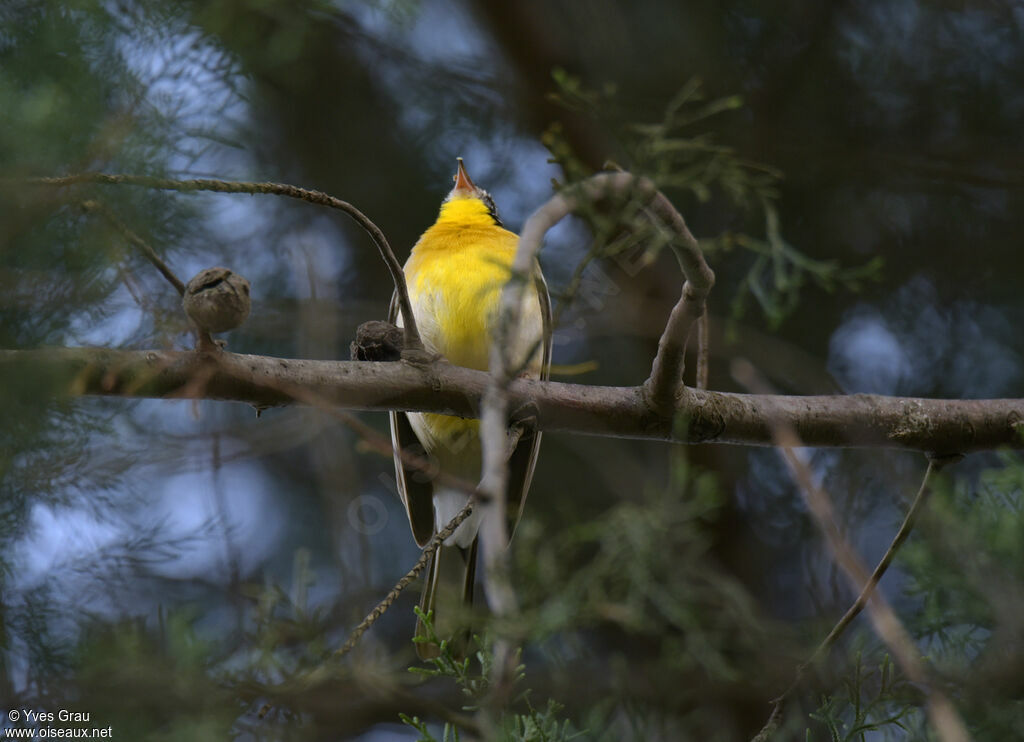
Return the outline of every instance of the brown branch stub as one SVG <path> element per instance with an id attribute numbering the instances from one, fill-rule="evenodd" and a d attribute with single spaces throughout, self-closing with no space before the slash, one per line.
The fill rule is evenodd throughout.
<path id="1" fill-rule="evenodd" d="M 653 363 L 650 376 L 644 386 L 649 402 L 654 409 L 662 413 L 674 409 L 677 396 L 682 387 L 684 357 L 687 340 L 695 322 L 706 314 L 706 299 L 714 284 L 715 275 L 707 264 L 697 241 L 690 232 L 683 218 L 662 193 L 656 192 L 649 207 L 671 230 L 676 237 L 671 243 L 686 279 L 679 300 L 673 309 L 659 342 L 658 351 Z"/>
<path id="2" fill-rule="evenodd" d="M 387 322 L 375 320 L 362 323 L 357 329 L 355 340 L 350 343 L 350 361 L 369 361 L 382 362 L 397 361 L 401 359 L 403 348 L 403 334 L 402 329 Z"/>
<path id="3" fill-rule="evenodd" d="M 878 395 L 795 396 L 728 393 L 690 389 L 668 417 L 652 413 L 638 387 L 606 387 L 514 378 L 508 386 L 509 409 L 534 409 L 538 430 L 691 443 L 719 443 L 772 446 L 771 420 L 792 425 L 805 445 L 819 447 L 880 447 L 927 452 L 969 452 L 1003 447 L 1024 450 L 1018 423 L 1024 416 L 1024 399 L 959 400 L 887 397 Z M 316 403 L 361 410 L 399 410 L 477 416 L 490 378 L 487 373 L 445 364 L 433 364 L 425 368 L 406 363 L 378 363 L 292 359 L 218 352 L 215 369 L 207 369 L 211 361 L 200 354 L 185 351 L 54 348 L 27 350 L 0 350 L 0 369 L 37 373 L 45 368 L 46 378 L 59 381 L 68 394 L 158 398 L 199 398 L 241 402 L 259 407 Z M 902 427 L 908 405 L 930 421 L 910 434 Z M 199 372 L 210 373 L 201 389 L 189 385 Z M 689 426 L 673 426 L 675 416 L 690 420 Z M 302 388 L 310 394 L 302 399 L 295 390 Z"/>
<path id="4" fill-rule="evenodd" d="M 28 178 L 23 181 L 29 184 L 56 187 L 66 187 L 86 183 L 113 185 L 131 185 L 166 190 L 186 192 L 205 191 L 223 193 L 269 194 L 289 197 L 342 211 L 354 219 L 368 234 L 378 249 L 390 273 L 397 292 L 405 330 L 405 347 L 411 349 L 419 349 L 422 345 L 409 298 L 403 270 L 382 230 L 355 206 L 323 192 L 275 182 L 244 182 L 209 179 L 192 179 L 182 180 L 127 174 L 79 173 L 65 176 Z"/>

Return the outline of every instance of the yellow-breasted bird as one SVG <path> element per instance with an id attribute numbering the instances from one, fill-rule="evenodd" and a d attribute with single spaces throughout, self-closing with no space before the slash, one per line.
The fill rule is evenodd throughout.
<path id="1" fill-rule="evenodd" d="M 498 323 L 501 290 L 509 279 L 519 237 L 503 227 L 490 194 L 472 184 L 460 157 L 454 187 L 443 201 L 438 218 L 417 241 L 404 268 L 413 311 L 425 346 L 454 364 L 488 371 L 490 346 Z M 481 477 L 481 449 L 478 435 L 479 421 L 439 414 L 393 412 L 390 416 L 398 490 L 408 514 L 414 538 L 421 547 L 450 522 L 467 503 L 468 494 L 429 481 L 422 472 L 404 467 L 397 450 L 407 449 L 435 460 L 443 472 L 476 484 Z M 457 621 L 462 606 L 472 602 L 480 515 L 475 511 L 435 553 L 428 569 L 421 602 L 423 613 L 434 610 L 434 629 L 440 639 L 453 638 L 462 630 Z M 523 360 L 533 353 L 523 367 L 525 377 L 548 379 L 551 356 L 551 303 L 539 265 L 534 265 L 534 278 L 524 295 L 520 331 L 512 346 L 512 359 Z M 519 520 L 533 474 L 541 436 L 540 432 L 524 432 L 510 458 L 507 505 L 509 537 Z M 416 649 L 421 658 L 436 656 L 438 649 L 434 644 L 419 642 Z M 389 321 L 401 324 L 395 296 L 389 314 Z M 423 636 L 423 625 L 418 621 L 416 635 Z"/>

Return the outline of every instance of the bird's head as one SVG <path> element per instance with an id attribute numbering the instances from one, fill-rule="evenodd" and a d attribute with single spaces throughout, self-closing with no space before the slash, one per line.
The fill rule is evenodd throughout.
<path id="1" fill-rule="evenodd" d="M 474 184 L 466 171 L 462 158 L 457 158 L 458 168 L 454 177 L 455 185 L 446 197 L 442 206 L 442 218 L 449 212 L 454 216 L 456 211 L 461 218 L 470 216 L 470 212 L 477 212 L 488 215 L 497 225 L 503 226 L 498 216 L 494 200 L 488 192 Z"/>

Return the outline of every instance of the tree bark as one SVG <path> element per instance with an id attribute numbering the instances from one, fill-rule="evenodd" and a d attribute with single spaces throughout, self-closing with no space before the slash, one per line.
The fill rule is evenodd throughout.
<path id="1" fill-rule="evenodd" d="M 720 443 L 771 446 L 773 425 L 792 425 L 805 445 L 816 447 L 885 447 L 949 454 L 999 448 L 1024 449 L 1024 399 L 956 400 L 889 397 L 878 395 L 795 396 L 742 394 L 686 389 L 672 414 L 659 414 L 646 403 L 640 387 L 608 387 L 517 379 L 509 385 L 510 407 L 518 416 L 533 415 L 540 430 L 690 443 Z M 29 374 L 54 380 L 66 394 L 145 398 L 185 398 L 236 401 L 262 408 L 296 403 L 339 406 L 351 409 L 425 411 L 476 417 L 490 378 L 487 373 L 439 363 L 320 361 L 213 352 L 60 348 L 0 351 L 0 375 Z"/>

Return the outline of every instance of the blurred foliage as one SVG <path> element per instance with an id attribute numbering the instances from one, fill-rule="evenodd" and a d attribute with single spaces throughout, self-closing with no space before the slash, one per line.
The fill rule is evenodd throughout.
<path id="1" fill-rule="evenodd" d="M 191 618 L 175 613 L 161 618 L 155 631 L 147 630 L 141 622 L 101 625 L 84 633 L 77 649 L 73 683 L 76 707 L 91 714 L 91 719 L 112 727 L 116 735 L 131 739 L 162 741 L 226 738 L 237 717 L 236 706 L 230 693 L 210 670 L 219 648 L 197 637 Z"/>
<path id="2" fill-rule="evenodd" d="M 424 634 L 415 640 L 439 645 L 439 656 L 426 661 L 429 667 L 410 667 L 410 671 L 426 679 L 447 678 L 453 680 L 466 697 L 465 711 L 475 711 L 486 705 L 488 692 L 493 688 L 495 647 L 493 642 L 474 638 L 479 647 L 473 658 L 460 659 L 454 656 L 449 641 L 438 637 L 433 628 L 431 616 L 416 608 L 416 615 L 423 620 Z M 567 742 L 583 734 L 572 730 L 568 720 L 558 718 L 563 707 L 551 698 L 545 708 L 542 712 L 532 708 L 527 690 L 512 701 L 512 706 L 525 706 L 526 712 L 507 712 L 501 709 L 496 725 L 498 732 L 492 738 L 506 742 Z M 403 722 L 420 733 L 419 742 L 456 742 L 461 738 L 458 724 L 445 723 L 439 740 L 433 736 L 426 722 L 403 713 L 399 715 Z M 508 682 L 513 688 L 524 679 L 524 666 L 518 665 L 513 670 L 514 677 Z"/>
<path id="3" fill-rule="evenodd" d="M 101 169 L 161 174 L 167 150 L 180 135 L 170 117 L 144 101 L 148 86 L 121 54 L 116 11 L 100 2 L 13 2 L 0 4 L 0 193 L 0 282 L 4 299 L 0 304 L 0 348 L 81 344 L 97 327 L 118 322 L 121 336 L 162 345 L 185 328 L 180 320 L 163 333 L 150 309 L 173 307 L 173 292 L 162 291 L 169 300 L 144 297 L 150 287 L 162 287 L 161 281 L 134 279 L 133 274 L 143 261 L 108 224 L 84 214 L 77 204 L 86 198 L 106 199 L 110 194 L 98 188 L 79 188 L 71 198 L 24 184 L 20 178 Z M 124 461 L 104 469 L 86 466 L 90 439 L 110 429 L 110 415 L 82 405 L 52 404 L 59 381 L 43 367 L 27 373 L 7 374 L 0 381 L 0 399 L 7 418 L 0 435 L 0 554 L 26 523 L 29 492 L 44 497 L 67 497 L 70 481 L 79 489 L 111 486 L 123 470 Z M 180 242 L 196 212 L 155 192 L 139 189 L 117 194 L 117 212 L 163 253 L 167 243 Z M 125 318 L 126 308 L 137 301 L 147 311 Z M 131 297 L 133 284 L 140 292 Z"/>
<path id="4" fill-rule="evenodd" d="M 115 229 L 79 209 L 82 199 L 99 199 L 180 272 L 225 263 L 254 281 L 254 315 L 230 348 L 286 356 L 341 358 L 355 324 L 383 313 L 391 286 L 364 236 L 301 203 L 93 186 L 46 190 L 24 179 L 86 170 L 290 181 L 346 197 L 379 222 L 401 255 L 437 212 L 455 154 L 473 155 L 474 179 L 492 189 L 512 225 L 548 197 L 543 144 L 571 186 L 610 159 L 664 187 L 699 237 L 719 278 L 711 310 L 743 320 L 761 315 L 776 330 L 761 355 L 766 363 L 799 348 L 798 366 L 827 376 L 822 359 L 842 350 L 872 384 L 882 363 L 909 356 L 898 390 L 913 395 L 1022 396 L 1019 219 L 1024 16 L 1008 5 L 926 2 L 570 2 L 187 0 L 6 0 L 0 3 L 0 348 L 95 344 L 128 347 L 188 347 L 176 295 Z M 0 377 L 0 701 L 26 708 L 81 710 L 123 739 L 372 739 L 376 732 L 445 739 L 488 689 L 489 641 L 512 641 L 525 658 L 516 698 L 496 726 L 503 739 L 747 740 L 850 597 L 833 576 L 788 481 L 758 457 L 697 449 L 697 466 L 666 446 L 549 436 L 513 553 L 521 614 L 506 623 L 478 616 L 483 648 L 468 665 L 447 657 L 408 674 L 413 595 L 404 595 L 342 662 L 331 653 L 416 556 L 398 504 L 384 491 L 390 463 L 359 455 L 351 438 L 303 411 L 270 412 L 257 422 L 249 408 L 54 398 L 63 382 L 37 366 Z M 1024 738 L 1023 463 L 1008 455 L 967 460 L 938 492 L 884 587 L 979 742 Z M 668 240 L 631 200 L 585 215 L 590 234 L 553 235 L 545 256 L 566 333 L 609 382 L 646 372 L 661 321 L 648 297 L 678 297 L 679 274 L 651 270 Z M 860 623 L 800 687 L 776 739 L 929 739 L 922 700 Z M 853 532 L 867 555 L 899 517 L 893 503 L 918 472 L 905 458 L 834 455 Z M 591 290 L 602 262 L 617 267 L 586 327 L 566 307 Z M 380 505 L 381 532 L 354 527 L 350 505 L 364 494 Z M 712 382 L 726 387 L 731 350 L 721 349 Z"/>
<path id="5" fill-rule="evenodd" d="M 619 133 L 618 146 L 624 154 L 626 170 L 647 177 L 669 196 L 690 193 L 700 205 L 708 202 L 718 192 L 743 214 L 762 215 L 764 238 L 755 237 L 744 231 L 727 230 L 716 236 L 699 240 L 707 257 L 717 259 L 738 248 L 754 257 L 738 286 L 726 288 L 732 298 L 732 314 L 735 319 L 744 317 L 752 296 L 770 326 L 777 328 L 799 305 L 801 288 L 810 281 L 828 292 L 840 287 L 848 291 L 859 291 L 866 281 L 877 281 L 884 262 L 880 255 L 857 267 L 842 267 L 838 261 L 812 258 L 782 237 L 778 206 L 780 170 L 744 158 L 735 147 L 716 142 L 719 115 L 739 109 L 744 105 L 740 95 L 707 100 L 700 79 L 690 79 L 668 103 L 661 122 L 647 124 L 631 123 L 631 112 L 615 105 L 615 87 L 607 87 L 600 92 L 588 90 L 579 79 L 558 68 L 552 73 L 559 90 L 551 97 L 570 110 L 583 112 L 600 121 L 601 125 Z M 642 264 L 652 263 L 669 238 L 634 208 L 633 213 L 612 221 L 593 209 L 586 214 L 596 233 L 595 246 L 577 269 L 574 279 L 594 256 L 618 258 L 625 246 L 643 245 Z M 571 184 L 592 174 L 555 124 L 545 134 L 543 140 Z M 631 230 L 627 241 L 620 236 L 624 223 Z"/>
<path id="6" fill-rule="evenodd" d="M 144 621 L 127 619 L 119 622 L 85 621 L 75 646 L 67 650 L 57 665 L 52 657 L 34 657 L 35 665 L 48 668 L 49 677 L 36 679 L 47 690 L 19 703 L 13 698 L 4 699 L 14 708 L 31 708 L 56 714 L 58 709 L 85 716 L 83 722 L 48 725 L 84 729 L 87 737 L 91 728 L 113 729 L 110 737 L 167 742 L 226 738 L 237 717 L 237 705 L 230 692 L 212 670 L 218 648 L 198 638 L 191 617 L 179 612 L 169 614 L 159 613 L 156 627 L 147 627 Z M 12 728 L 33 728 L 33 724 L 24 718 Z M 47 634 L 43 626 L 38 626 L 35 636 Z"/>
<path id="7" fill-rule="evenodd" d="M 907 579 L 900 596 L 899 615 L 921 648 L 935 677 L 954 701 L 976 741 L 1015 739 L 1024 731 L 1024 684 L 1021 680 L 1024 627 L 1024 555 L 1020 534 L 1024 532 L 1024 458 L 1017 454 L 1001 454 L 997 465 L 981 470 L 976 478 L 940 477 L 919 525 L 896 558 Z M 852 660 L 846 670 L 839 649 L 816 669 L 815 678 L 805 681 L 807 717 L 792 711 L 782 729 L 796 739 L 805 725 L 808 739 L 817 739 L 823 727 L 832 742 L 882 739 L 922 741 L 936 738 L 928 726 L 921 690 L 906 682 L 878 641 L 861 628 L 844 640 Z M 831 689 L 820 694 L 816 710 L 810 695 L 815 687 Z"/>
<path id="8" fill-rule="evenodd" d="M 915 609 L 908 612 L 907 625 L 923 643 L 939 677 L 959 690 L 965 714 L 980 739 L 1012 739 L 1024 731 L 1024 538 L 1024 456 L 1006 453 L 1000 455 L 1000 465 L 981 472 L 976 481 L 946 479 L 944 485 L 936 491 L 920 526 L 920 538 L 909 543 L 899 555 L 910 579 L 906 592 Z"/>
<path id="9" fill-rule="evenodd" d="M 904 732 L 908 729 L 907 717 L 913 715 L 922 716 L 923 712 L 906 699 L 908 692 L 906 681 L 900 679 L 888 654 L 883 653 L 880 664 L 877 669 L 862 666 L 862 655 L 859 651 L 855 656 L 849 675 L 842 680 L 842 687 L 846 695 L 837 694 L 824 697 L 820 707 L 809 715 L 810 719 L 826 727 L 830 742 L 867 742 L 874 732 L 883 732 L 890 739 L 890 725 Z M 808 728 L 808 738 L 812 738 L 814 730 Z"/>
<path id="10" fill-rule="evenodd" d="M 518 576 L 523 580 L 517 587 L 523 601 L 523 621 L 530 631 L 523 637 L 538 643 L 557 636 L 564 643 L 563 632 L 584 632 L 599 626 L 610 637 L 622 633 L 661 657 L 659 668 L 683 678 L 694 671 L 724 682 L 734 682 L 743 676 L 742 666 L 761 644 L 765 624 L 743 587 L 721 569 L 710 555 L 714 525 L 724 501 L 712 475 L 692 469 L 681 454 L 674 456 L 670 484 L 662 490 L 646 485 L 640 497 L 614 506 L 594 520 L 565 523 L 555 539 L 535 522 L 526 520 L 517 533 Z"/>

